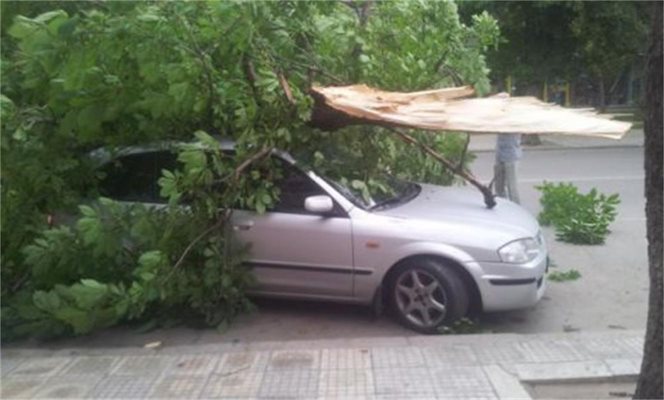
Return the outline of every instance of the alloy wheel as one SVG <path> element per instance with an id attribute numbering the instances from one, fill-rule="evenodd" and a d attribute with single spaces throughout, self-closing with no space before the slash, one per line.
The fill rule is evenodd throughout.
<path id="1" fill-rule="evenodd" d="M 446 305 L 447 303 L 447 297 L 444 289 L 439 281 L 431 274 L 423 270 L 415 268 L 411 268 L 403 272 L 398 278 L 394 287 L 394 294 L 397 306 L 402 315 L 412 323 L 418 326 L 425 328 L 436 327 L 444 320 L 447 313 Z"/>

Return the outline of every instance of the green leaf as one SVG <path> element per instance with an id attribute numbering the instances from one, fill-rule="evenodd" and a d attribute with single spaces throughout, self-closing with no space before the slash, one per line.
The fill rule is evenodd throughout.
<path id="1" fill-rule="evenodd" d="M 45 292 L 47 291 L 36 291 L 33 296 L 33 301 L 36 307 L 44 311 L 51 312 L 56 310 L 61 307 L 60 297 L 53 291 Z"/>
<path id="2" fill-rule="evenodd" d="M 260 201 L 256 201 L 255 207 L 257 212 L 260 214 L 264 214 L 266 210 L 266 207 L 264 203 Z"/>
<path id="3" fill-rule="evenodd" d="M 33 21 L 39 23 L 49 23 L 59 19 L 68 18 L 68 14 L 65 11 L 61 10 L 54 10 L 56 11 L 52 11 L 41 14 L 34 18 Z"/>
<path id="4" fill-rule="evenodd" d="M 64 322 L 72 327 L 75 334 L 84 334 L 90 332 L 94 325 L 94 320 L 85 312 L 72 307 L 65 307 L 54 311 L 53 314 L 55 318 Z"/>
<path id="5" fill-rule="evenodd" d="M 165 256 L 161 251 L 157 250 L 152 250 L 154 251 L 149 251 L 142 254 L 139 258 L 139 264 L 146 269 L 152 270 L 157 268 L 163 264 L 165 260 Z"/>

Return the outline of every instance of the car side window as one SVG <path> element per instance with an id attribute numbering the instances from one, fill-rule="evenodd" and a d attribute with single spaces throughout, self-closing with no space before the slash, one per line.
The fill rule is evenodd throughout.
<path id="1" fill-rule="evenodd" d="M 305 214 L 309 213 L 304 207 L 305 199 L 310 196 L 323 195 L 328 195 L 325 191 L 313 181 L 303 172 L 288 163 L 278 159 L 282 172 L 282 177 L 274 182 L 280 190 L 280 195 L 277 203 L 271 211 L 290 213 L 298 213 Z"/>
<path id="2" fill-rule="evenodd" d="M 103 174 L 99 187 L 100 194 L 116 200 L 151 203 L 164 203 L 167 201 L 159 195 L 160 189 L 158 181 L 162 174 L 162 169 L 173 170 L 177 168 L 177 155 L 169 151 L 155 151 L 143 153 L 127 155 L 116 159 L 104 165 L 100 170 Z"/>

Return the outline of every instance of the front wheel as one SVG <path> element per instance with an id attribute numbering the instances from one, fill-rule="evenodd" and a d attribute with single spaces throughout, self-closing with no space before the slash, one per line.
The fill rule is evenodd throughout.
<path id="1" fill-rule="evenodd" d="M 462 279 L 456 271 L 436 260 L 426 259 L 421 259 L 408 262 L 399 269 L 391 283 L 390 295 L 393 309 L 399 321 L 409 328 L 422 333 L 437 333 L 442 326 L 449 326 L 467 314 L 469 306 L 469 299 L 468 292 Z"/>

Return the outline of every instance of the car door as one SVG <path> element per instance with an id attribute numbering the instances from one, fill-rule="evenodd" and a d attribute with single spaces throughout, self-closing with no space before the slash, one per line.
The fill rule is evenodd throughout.
<path id="1" fill-rule="evenodd" d="M 351 297 L 353 289 L 353 268 L 351 223 L 347 214 L 336 203 L 334 211 L 327 215 L 318 215 L 307 211 L 303 205 L 307 196 L 324 195 L 328 194 L 306 174 L 291 164 L 279 159 L 284 177 L 276 182 L 281 191 L 280 199 L 274 208 L 261 215 L 253 211 L 239 210 L 234 212 L 232 221 L 236 237 L 243 244 L 249 245 L 249 263 L 255 275 L 256 281 L 256 292 L 268 294 L 303 295 L 310 297 Z"/>

